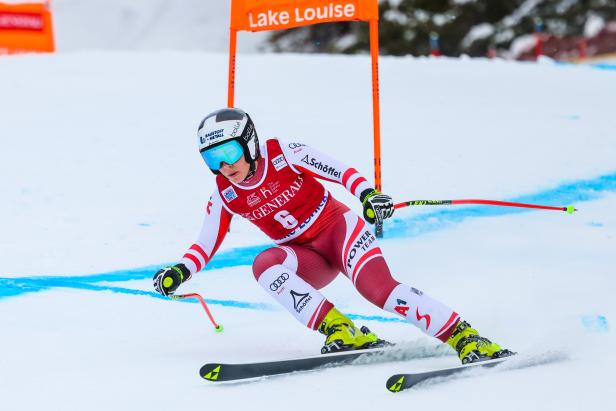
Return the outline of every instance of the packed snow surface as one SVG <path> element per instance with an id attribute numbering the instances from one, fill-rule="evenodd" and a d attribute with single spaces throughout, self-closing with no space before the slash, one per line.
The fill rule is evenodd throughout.
<path id="1" fill-rule="evenodd" d="M 386 225 L 381 246 L 397 278 L 427 292 L 450 305 L 485 336 L 538 362 L 535 367 L 519 367 L 429 384 L 393 396 L 383 384 L 390 374 L 458 364 L 456 358 L 418 330 L 364 301 L 342 275 L 323 291 L 340 309 L 388 340 L 409 344 L 417 353 L 442 355 L 387 364 L 362 365 L 221 386 L 202 380 L 196 372 L 204 362 L 266 360 L 317 354 L 324 338 L 298 324 L 256 284 L 249 266 L 252 257 L 271 242 L 257 230 L 238 218 L 212 265 L 179 290 L 203 294 L 226 331 L 215 334 L 200 306 L 156 297 L 150 279 L 158 267 L 175 261 L 198 235 L 204 206 L 213 188 L 213 179 L 197 152 L 196 127 L 204 114 L 226 104 L 227 55 L 198 52 L 83 52 L 66 54 L 13 56 L 0 59 L 0 197 L 0 351 L 0 388 L 3 410 L 66 410 L 273 409 L 428 409 L 433 410 L 608 409 L 616 357 L 613 326 L 616 320 L 616 121 L 614 117 L 616 71 L 577 66 L 462 59 L 382 58 L 380 64 L 384 191 L 399 201 L 419 199 L 481 198 L 577 206 L 578 213 L 463 206 L 400 209 Z M 261 139 L 274 136 L 312 145 L 372 176 L 372 131 L 370 65 L 368 56 L 239 55 L 236 104 L 251 113 Z M 334 195 L 359 210 L 359 203 L 341 187 L 328 185 Z"/>

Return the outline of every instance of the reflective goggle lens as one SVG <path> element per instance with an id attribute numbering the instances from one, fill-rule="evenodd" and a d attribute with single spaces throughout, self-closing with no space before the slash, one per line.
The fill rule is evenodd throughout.
<path id="1" fill-rule="evenodd" d="M 217 171 L 220 169 L 221 162 L 224 162 L 230 165 L 238 161 L 243 155 L 243 150 L 241 144 L 235 140 L 233 140 L 201 152 L 201 155 L 210 169 Z"/>

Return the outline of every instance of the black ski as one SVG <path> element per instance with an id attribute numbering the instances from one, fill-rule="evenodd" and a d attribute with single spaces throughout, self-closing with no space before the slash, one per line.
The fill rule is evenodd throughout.
<path id="1" fill-rule="evenodd" d="M 399 374 L 392 375 L 386 382 L 386 388 L 391 392 L 397 392 L 408 389 L 419 383 L 433 378 L 442 377 L 446 377 L 460 373 L 468 370 L 474 368 L 493 367 L 504 362 L 511 357 L 498 358 L 500 359 L 487 360 L 469 364 L 423 372 Z"/>
<path id="2" fill-rule="evenodd" d="M 290 373 L 294 372 L 315 370 L 323 368 L 336 367 L 352 364 L 363 364 L 380 363 L 412 359 L 420 357 L 417 353 L 407 348 L 386 347 L 381 348 L 351 351 L 284 360 L 262 362 L 234 364 L 222 363 L 208 363 L 201 367 L 200 376 L 208 381 L 219 382 L 243 380 Z M 438 353 L 421 355 L 421 358 L 442 355 Z"/>

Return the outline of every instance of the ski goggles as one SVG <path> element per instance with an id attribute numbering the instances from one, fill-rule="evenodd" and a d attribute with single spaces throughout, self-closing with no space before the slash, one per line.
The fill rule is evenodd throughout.
<path id="1" fill-rule="evenodd" d="M 210 169 L 216 171 L 220 171 L 220 164 L 223 162 L 230 165 L 235 163 L 245 154 L 241 145 L 237 140 L 232 140 L 200 152 L 202 157 Z"/>

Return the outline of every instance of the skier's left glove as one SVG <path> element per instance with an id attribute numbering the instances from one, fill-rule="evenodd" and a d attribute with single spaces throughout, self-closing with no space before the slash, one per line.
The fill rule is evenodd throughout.
<path id="1" fill-rule="evenodd" d="M 382 219 L 390 218 L 393 214 L 395 210 L 393 201 L 391 197 L 385 194 L 383 194 L 373 189 L 366 189 L 361 193 L 360 197 L 363 207 L 363 215 L 365 220 L 370 224 L 374 224 L 377 211 L 382 217 Z"/>
<path id="2" fill-rule="evenodd" d="M 189 270 L 185 265 L 180 263 L 173 266 L 165 267 L 156 273 L 153 278 L 153 283 L 155 291 L 165 296 L 171 295 L 176 291 L 180 284 L 191 278 L 191 274 Z"/>

